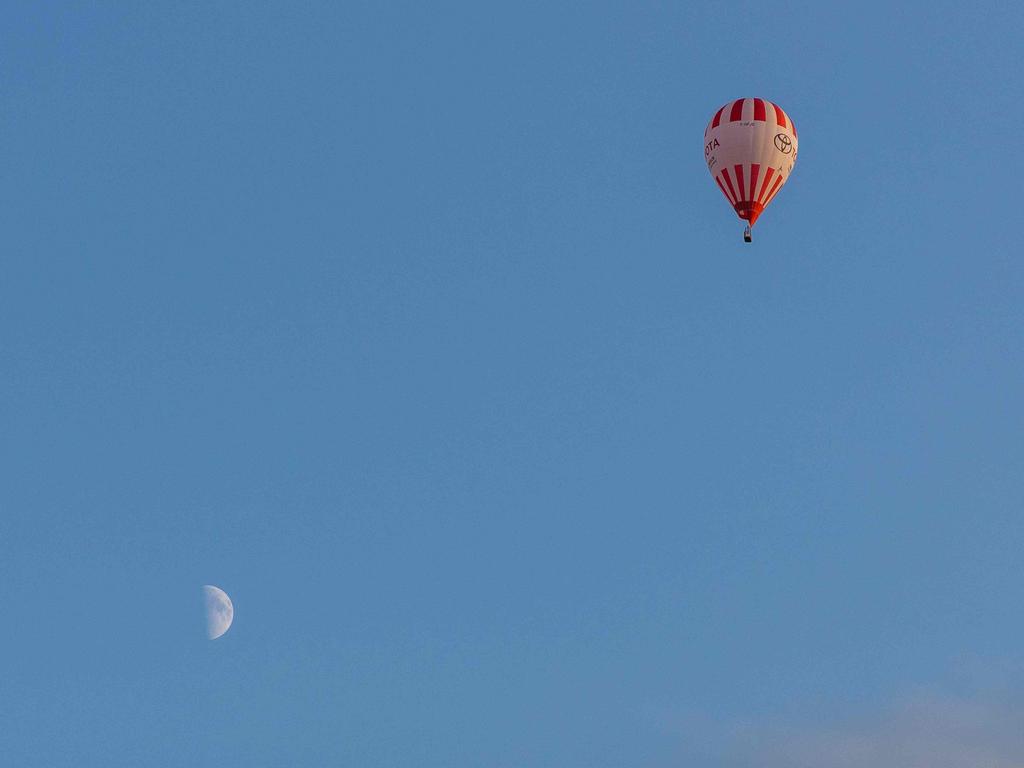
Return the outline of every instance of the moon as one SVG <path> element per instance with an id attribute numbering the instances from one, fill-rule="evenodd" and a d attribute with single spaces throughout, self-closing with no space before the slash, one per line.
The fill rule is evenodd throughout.
<path id="1" fill-rule="evenodd" d="M 206 629 L 208 639 L 213 640 L 223 635 L 230 628 L 233 618 L 233 605 L 227 594 L 217 586 L 205 585 L 202 587 L 205 605 Z"/>

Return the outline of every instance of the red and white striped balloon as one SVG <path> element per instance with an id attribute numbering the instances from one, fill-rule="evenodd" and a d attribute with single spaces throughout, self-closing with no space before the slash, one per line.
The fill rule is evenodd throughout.
<path id="1" fill-rule="evenodd" d="M 762 98 L 744 98 L 727 103 L 714 114 L 704 134 L 705 159 L 711 174 L 738 215 L 752 226 L 788 179 L 795 164 L 798 147 L 797 133 L 793 122 L 779 106 Z"/>

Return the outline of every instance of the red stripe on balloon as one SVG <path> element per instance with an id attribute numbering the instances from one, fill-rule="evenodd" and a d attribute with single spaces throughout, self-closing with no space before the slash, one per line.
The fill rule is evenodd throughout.
<path id="1" fill-rule="evenodd" d="M 783 110 L 777 105 L 773 105 L 776 115 L 776 119 L 777 123 L 780 127 L 785 128 L 787 123 L 786 120 L 786 116 Z"/>
<path id="2" fill-rule="evenodd" d="M 725 187 L 719 177 L 715 176 L 715 180 L 718 185 L 723 193 L 723 194 L 732 205 L 734 202 L 730 197 Z"/>
<path id="3" fill-rule="evenodd" d="M 788 125 L 789 129 L 793 131 L 795 137 L 796 133 L 795 126 L 792 120 L 784 110 L 782 110 L 783 117 Z"/>
<path id="4" fill-rule="evenodd" d="M 744 178 L 743 165 L 738 164 L 733 167 L 737 177 L 740 193 L 738 201 L 743 201 L 747 200 Z"/>
<path id="5" fill-rule="evenodd" d="M 766 171 L 764 181 L 756 200 L 763 205 L 764 204 L 765 192 L 775 172 L 775 168 L 768 167 Z"/>
<path id="6" fill-rule="evenodd" d="M 715 114 L 711 124 L 712 128 L 718 127 L 720 123 L 722 115 L 727 105 L 723 105 Z"/>
<path id="7" fill-rule="evenodd" d="M 754 121 L 766 121 L 766 110 L 764 100 L 755 97 L 754 102 Z"/>
<path id="8" fill-rule="evenodd" d="M 722 168 L 722 175 L 728 187 L 732 197 L 732 201 L 734 204 L 740 200 L 736 195 L 736 192 L 734 188 L 730 177 L 727 168 Z"/>
<path id="9" fill-rule="evenodd" d="M 751 165 L 750 194 L 750 198 L 756 201 L 755 195 L 760 168 L 760 164 L 755 163 Z"/>
<path id="10" fill-rule="evenodd" d="M 777 192 L 780 189 L 784 179 L 782 175 L 778 174 L 770 192 L 766 199 L 765 198 L 764 205 L 766 206 L 770 203 Z"/>
<path id="11" fill-rule="evenodd" d="M 742 115 L 742 110 L 746 99 L 738 99 L 733 105 L 730 114 L 730 122 L 740 121 Z"/>

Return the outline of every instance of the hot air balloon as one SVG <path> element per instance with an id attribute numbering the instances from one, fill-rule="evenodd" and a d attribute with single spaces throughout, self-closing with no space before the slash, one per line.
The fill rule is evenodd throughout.
<path id="1" fill-rule="evenodd" d="M 751 228 L 788 179 L 796 161 L 798 146 L 797 133 L 793 122 L 779 106 L 762 98 L 741 98 L 726 104 L 716 111 L 704 132 L 705 159 L 711 174 L 739 217 L 748 223 L 744 231 L 744 241 L 751 242 Z"/>

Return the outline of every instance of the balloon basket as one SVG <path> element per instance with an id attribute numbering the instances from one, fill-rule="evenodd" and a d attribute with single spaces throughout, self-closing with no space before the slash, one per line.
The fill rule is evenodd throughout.
<path id="1" fill-rule="evenodd" d="M 748 225 L 744 230 L 743 235 L 744 242 L 748 243 L 752 243 L 752 234 L 751 229 Z"/>

